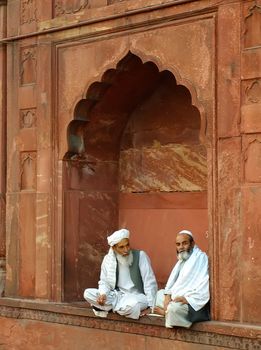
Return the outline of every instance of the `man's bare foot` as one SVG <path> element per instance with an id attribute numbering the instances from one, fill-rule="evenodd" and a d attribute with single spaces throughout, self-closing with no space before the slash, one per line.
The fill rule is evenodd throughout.
<path id="1" fill-rule="evenodd" d="M 154 307 L 154 313 L 160 315 L 165 316 L 165 312 L 163 308 L 158 307 Z"/>

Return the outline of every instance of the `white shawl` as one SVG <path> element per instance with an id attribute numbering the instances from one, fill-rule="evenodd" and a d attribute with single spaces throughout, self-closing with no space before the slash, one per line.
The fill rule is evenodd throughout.
<path id="1" fill-rule="evenodd" d="M 117 261 L 116 256 L 112 248 L 110 248 L 108 253 L 104 258 L 102 263 L 100 279 L 99 284 L 99 290 L 101 294 L 106 294 L 111 290 L 115 289 L 116 283 L 116 275 Z"/>
<path id="2" fill-rule="evenodd" d="M 207 303 L 209 299 L 209 282 L 208 263 L 208 259 L 207 255 L 203 252 L 196 246 L 194 246 L 193 251 L 191 255 L 187 261 L 185 261 L 184 266 L 180 260 L 174 267 L 167 282 L 164 293 L 171 294 L 172 299 L 178 296 L 184 296 L 193 309 L 197 311 L 203 307 Z"/>

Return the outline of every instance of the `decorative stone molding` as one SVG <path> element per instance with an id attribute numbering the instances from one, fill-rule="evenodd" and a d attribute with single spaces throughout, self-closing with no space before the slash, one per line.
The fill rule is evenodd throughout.
<path id="1" fill-rule="evenodd" d="M 36 68 L 37 64 L 36 51 L 36 47 L 34 46 L 29 46 L 31 47 L 27 47 L 21 48 L 20 69 L 20 79 L 21 85 L 36 83 Z"/>
<path id="2" fill-rule="evenodd" d="M 21 129 L 26 128 L 31 128 L 36 126 L 36 109 L 34 108 L 32 109 L 24 109 L 20 111 L 20 127 Z"/>
<path id="3" fill-rule="evenodd" d="M 72 1 L 64 0 L 56 0 L 54 6 L 54 13 L 55 17 L 61 16 L 65 14 L 73 14 L 78 12 L 86 8 L 89 4 L 89 0 L 76 0 Z"/>
<path id="4" fill-rule="evenodd" d="M 21 25 L 24 24 L 29 24 L 37 21 L 37 10 L 35 0 L 21 0 L 21 16 L 20 21 Z"/>
<path id="5" fill-rule="evenodd" d="M 245 89 L 245 103 L 260 103 L 261 101 L 261 79 L 254 79 L 256 80 L 251 80 L 248 84 Z"/>
<path id="6" fill-rule="evenodd" d="M 261 20 L 261 5 L 259 4 L 255 1 L 255 2 L 252 6 L 248 8 L 248 12 L 244 20 L 245 27 L 244 36 L 244 46 L 247 48 L 257 46 L 261 44 L 261 24 L 260 26 Z"/>
<path id="7" fill-rule="evenodd" d="M 213 347 L 219 347 L 231 349 L 256 350 L 260 348 L 261 343 L 260 336 L 260 327 L 257 326 L 241 325 L 235 323 L 213 322 L 196 323 L 190 329 L 174 328 L 170 330 L 164 327 L 164 320 L 146 317 L 136 321 L 126 319 L 121 316 L 111 313 L 105 320 L 94 316 L 91 310 L 85 306 L 81 307 L 65 304 L 60 304 L 45 303 L 45 305 L 24 300 L 13 301 L 5 298 L 1 301 L 0 310 L 0 316 L 12 319 L 22 320 L 43 321 L 48 332 L 48 323 L 53 323 L 77 327 L 83 327 L 96 330 L 105 331 L 111 331 L 150 337 L 161 339 L 175 340 L 181 342 L 186 342 L 188 348 L 190 343 L 194 345 L 198 344 L 209 349 Z M 25 333 L 26 329 L 24 326 L 23 330 Z"/>
<path id="8" fill-rule="evenodd" d="M 35 152 L 21 152 L 20 163 L 20 175 L 21 191 L 27 190 L 28 191 L 34 191 L 36 188 L 36 165 L 37 153 Z"/>

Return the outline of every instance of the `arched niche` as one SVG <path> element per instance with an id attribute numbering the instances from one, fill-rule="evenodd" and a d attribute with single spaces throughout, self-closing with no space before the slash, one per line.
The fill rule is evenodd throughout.
<path id="1" fill-rule="evenodd" d="M 200 230 L 207 230 L 207 207 L 206 203 L 207 173 L 206 149 L 201 141 L 202 125 L 199 109 L 193 104 L 190 90 L 185 86 L 178 84 L 173 73 L 168 70 L 159 71 L 157 65 L 150 61 L 144 62 L 135 54 L 128 52 L 115 68 L 106 70 L 99 82 L 93 82 L 87 90 L 86 97 L 77 103 L 74 113 L 74 118 L 68 126 L 68 150 L 64 157 L 64 177 L 63 181 L 64 205 L 64 299 L 68 301 L 81 299 L 84 288 L 97 286 L 101 260 L 108 248 L 105 237 L 120 226 L 130 227 L 132 245 L 137 248 L 146 250 L 150 255 L 159 283 L 163 284 L 175 259 L 175 249 L 174 245 L 176 229 L 185 228 L 197 230 L 200 242 L 207 247 L 206 237 L 200 236 Z"/>

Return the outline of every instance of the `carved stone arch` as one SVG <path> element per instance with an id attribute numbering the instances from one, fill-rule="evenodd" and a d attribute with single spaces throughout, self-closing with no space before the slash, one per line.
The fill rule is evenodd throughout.
<path id="1" fill-rule="evenodd" d="M 74 110 L 74 119 L 80 119 L 75 114 L 79 104 L 86 105 L 87 113 L 91 112 L 91 110 L 102 98 L 113 82 L 116 79 L 118 72 L 122 71 L 121 66 L 127 65 L 125 61 L 128 60 L 128 57 L 134 58 L 144 66 L 149 65 L 153 66 L 158 73 L 161 73 L 165 71 L 171 72 L 178 85 L 185 87 L 188 91 L 191 97 L 191 104 L 198 109 L 201 121 L 200 125 L 199 138 L 202 144 L 206 144 L 206 126 L 207 126 L 204 106 L 198 99 L 196 90 L 192 83 L 182 77 L 179 71 L 173 65 L 169 65 L 169 67 L 164 66 L 158 58 L 143 53 L 136 49 L 131 51 L 126 49 L 126 53 L 118 62 L 114 67 L 108 66 L 106 68 L 101 74 L 90 81 L 83 94 L 84 98 L 77 103 Z"/>
<path id="2" fill-rule="evenodd" d="M 115 59 L 116 65 L 109 64 L 104 66 L 102 72 L 98 75 L 86 83 L 86 87 L 84 91 L 83 96 L 88 97 L 88 92 L 92 86 L 96 84 L 104 81 L 104 77 L 108 72 L 117 70 L 117 66 L 129 53 L 138 57 L 141 61 L 144 64 L 148 62 L 152 62 L 157 68 L 161 72 L 167 70 L 171 72 L 175 78 L 178 85 L 181 85 L 187 88 L 190 93 L 192 100 L 192 104 L 198 109 L 200 113 L 201 123 L 200 129 L 199 136 L 201 143 L 206 145 L 208 141 L 207 134 L 207 119 L 204 105 L 199 99 L 197 94 L 196 87 L 189 80 L 184 78 L 182 72 L 173 64 L 166 65 L 162 63 L 162 61 L 155 56 L 148 54 L 141 50 L 132 47 L 131 49 L 127 48 L 119 53 Z"/>
<path id="3" fill-rule="evenodd" d="M 201 119 L 201 125 L 200 132 L 199 136 L 202 144 L 206 144 L 207 140 L 206 134 L 207 124 L 205 109 L 203 105 L 198 98 L 196 88 L 193 83 L 183 77 L 182 72 L 178 69 L 172 63 L 168 65 L 162 63 L 162 61 L 155 56 L 147 54 L 143 51 L 136 48 L 131 48 L 130 52 L 137 56 L 141 59 L 143 63 L 148 62 L 153 62 L 158 68 L 160 72 L 166 70 L 170 71 L 174 76 L 178 85 L 181 85 L 186 87 L 190 93 L 192 100 L 192 104 L 199 110 Z"/>
<path id="4" fill-rule="evenodd" d="M 124 57 L 125 57 L 129 50 L 130 49 L 126 48 L 122 50 L 120 50 L 116 53 L 115 54 L 113 63 L 109 62 L 106 62 L 102 68 L 99 72 L 99 73 L 91 77 L 86 81 L 82 96 L 85 96 L 82 98 L 86 98 L 89 89 L 92 84 L 96 82 L 101 82 L 103 77 L 106 71 L 113 70 L 116 68 L 118 62 Z"/>

